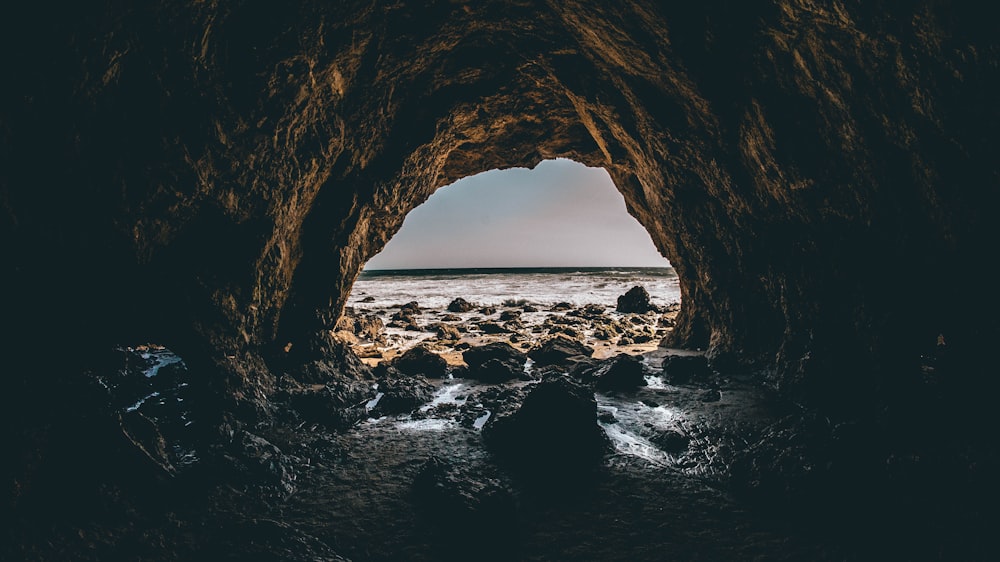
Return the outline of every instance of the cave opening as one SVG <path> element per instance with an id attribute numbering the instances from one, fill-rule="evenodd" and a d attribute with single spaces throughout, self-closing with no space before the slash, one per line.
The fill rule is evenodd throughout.
<path id="1" fill-rule="evenodd" d="M 592 168 L 568 159 L 544 160 L 534 168 L 497 169 L 471 176 L 439 189 L 408 214 L 400 229 L 379 253 L 369 260 L 353 285 L 337 333 L 370 365 L 395 357 L 418 343 L 431 347 L 457 365 L 465 364 L 454 355 L 466 347 L 501 341 L 526 350 L 546 336 L 561 334 L 595 348 L 594 357 L 607 357 L 618 352 L 643 353 L 655 348 L 671 329 L 681 301 L 677 273 L 655 248 L 647 231 L 629 214 L 623 197 L 604 168 Z M 616 302 L 631 289 L 638 301 L 618 307 Z"/>

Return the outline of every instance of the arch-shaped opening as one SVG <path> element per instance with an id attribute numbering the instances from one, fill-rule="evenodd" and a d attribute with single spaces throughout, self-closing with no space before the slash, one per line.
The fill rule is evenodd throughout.
<path id="1" fill-rule="evenodd" d="M 454 350 L 503 340 L 525 350 L 538 343 L 540 338 L 560 333 L 594 349 L 594 357 L 607 357 L 620 352 L 640 353 L 655 349 L 671 329 L 680 304 L 680 289 L 675 271 L 654 247 L 647 231 L 627 212 L 625 201 L 604 169 L 592 168 L 568 159 L 544 160 L 533 169 L 515 168 L 479 173 L 443 187 L 408 214 L 401 228 L 379 253 L 370 259 L 354 284 L 339 326 L 340 336 L 355 344 L 355 350 L 371 364 L 392 358 L 422 341 L 460 364 Z M 649 300 L 618 308 L 617 303 L 629 290 Z M 399 309 L 409 304 L 409 314 Z"/>

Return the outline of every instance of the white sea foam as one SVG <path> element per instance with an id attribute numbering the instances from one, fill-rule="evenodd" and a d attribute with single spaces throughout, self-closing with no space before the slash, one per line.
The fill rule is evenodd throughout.
<path id="1" fill-rule="evenodd" d="M 423 308 L 445 308 L 454 298 L 461 297 L 478 305 L 500 306 L 506 301 L 525 301 L 538 305 L 546 306 L 566 301 L 576 306 L 595 304 L 614 307 L 618 297 L 637 284 L 649 291 L 653 304 L 665 305 L 680 302 L 680 291 L 677 277 L 671 268 L 638 268 L 633 269 L 606 269 L 486 270 L 422 270 L 402 272 L 364 272 L 355 283 L 347 305 L 359 308 L 383 308 L 416 300 Z M 373 302 L 362 302 L 366 297 L 371 298 Z"/>

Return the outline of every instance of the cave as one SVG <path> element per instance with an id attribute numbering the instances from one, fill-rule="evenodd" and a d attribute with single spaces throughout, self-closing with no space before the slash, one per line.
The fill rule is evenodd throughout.
<path id="1" fill-rule="evenodd" d="M 21 5 L 7 9 L 1 35 L 6 81 L 0 96 L 0 219 L 3 277 L 2 399 L 4 510 L 12 522 L 0 551 L 16 559 L 100 558 L 117 549 L 163 560 L 198 551 L 284 559 L 335 559 L 334 547 L 273 514 L 247 527 L 220 524 L 214 540 L 189 530 L 171 547 L 121 522 L 124 513 L 160 517 L 159 505 L 260 477 L 246 463 L 198 469 L 183 478 L 163 471 L 163 429 L 143 420 L 127 427 L 99 383 L 102 373 L 121 371 L 123 342 L 156 343 L 182 356 L 197 394 L 199 441 L 220 466 L 233 459 L 288 457 L 253 431 L 283 427 L 284 381 L 296 374 L 329 388 L 368 376 L 328 339 L 361 268 L 437 188 L 478 172 L 564 158 L 607 170 L 632 213 L 678 273 L 683 299 L 669 346 L 702 350 L 714 372 L 745 377 L 788 407 L 787 427 L 774 426 L 767 446 L 747 448 L 751 466 L 775 468 L 751 497 L 792 520 L 813 501 L 836 501 L 836 494 L 788 498 L 795 472 L 811 444 L 825 443 L 853 462 L 831 462 L 841 491 L 863 482 L 890 482 L 891 499 L 875 499 L 894 524 L 882 544 L 909 545 L 915 557 L 991 558 L 983 531 L 995 520 L 997 455 L 990 412 L 999 308 L 992 272 L 998 233 L 997 99 L 1000 54 L 995 25 L 974 6 L 948 1 L 765 0 L 735 3 L 571 2 L 296 2 L 279 7 L 255 0 L 228 3 L 160 0 L 142 5 Z M 193 520 L 193 513 L 240 513 L 242 496 L 234 493 L 210 509 L 173 507 L 164 521 Z M 252 500 L 267 503 L 295 471 L 288 468 Z M 920 490 L 918 526 L 906 517 L 912 490 Z M 836 428 L 823 442 L 808 427 Z"/>

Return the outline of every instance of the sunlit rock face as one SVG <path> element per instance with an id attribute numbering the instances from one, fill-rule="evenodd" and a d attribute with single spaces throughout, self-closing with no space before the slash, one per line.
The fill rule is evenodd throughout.
<path id="1" fill-rule="evenodd" d="M 927 3 L 781 1 L 725 3 L 595 2 L 232 2 L 163 0 L 129 8 L 115 3 L 57 11 L 23 4 L 4 23 L 5 84 L 0 111 L 0 188 L 5 320 L 19 332 L 6 342 L 26 366 L 55 329 L 72 353 L 119 341 L 151 339 L 174 349 L 191 364 L 220 372 L 219 389 L 239 400 L 260 401 L 270 393 L 274 374 L 303 354 L 317 331 L 333 327 L 360 267 L 381 249 L 408 213 L 441 185 L 491 168 L 534 165 L 544 158 L 565 157 L 608 170 L 635 216 L 679 272 L 684 301 L 674 343 L 707 348 L 720 366 L 738 361 L 766 368 L 777 387 L 808 402 L 853 402 L 842 392 L 861 380 L 874 386 L 916 373 L 918 358 L 941 339 L 974 365 L 995 333 L 997 302 L 985 272 L 996 250 L 998 189 L 996 96 L 998 52 L 994 28 L 974 9 Z M 27 381 L 41 372 L 13 368 L 8 376 Z"/>

